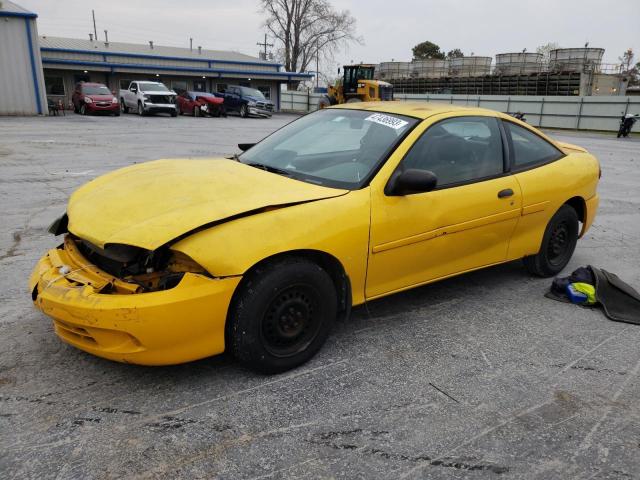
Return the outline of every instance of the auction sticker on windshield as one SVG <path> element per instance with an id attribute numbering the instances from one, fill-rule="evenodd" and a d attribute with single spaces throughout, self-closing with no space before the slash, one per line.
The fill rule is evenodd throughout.
<path id="1" fill-rule="evenodd" d="M 391 128 L 397 130 L 402 128 L 409 124 L 408 122 L 398 118 L 388 115 L 379 113 L 375 113 L 364 119 L 365 121 L 369 121 L 377 123 Z"/>

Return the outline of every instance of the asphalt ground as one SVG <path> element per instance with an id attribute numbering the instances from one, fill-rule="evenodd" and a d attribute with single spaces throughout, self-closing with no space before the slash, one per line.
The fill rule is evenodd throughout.
<path id="1" fill-rule="evenodd" d="M 519 262 L 479 271 L 376 301 L 354 310 L 350 319 L 339 323 L 323 349 L 312 361 L 293 371 L 277 376 L 260 376 L 246 370 L 226 355 L 174 367 L 152 368 L 121 364 L 97 358 L 65 345 L 54 336 L 50 320 L 32 306 L 26 278 L 39 257 L 59 242 L 45 231 L 50 222 L 63 211 L 70 192 L 93 177 L 131 163 L 161 158 L 214 156 L 235 152 L 237 143 L 255 141 L 296 117 L 278 114 L 269 120 L 149 117 L 83 117 L 71 114 L 64 117 L 32 118 L 0 118 L 0 450 L 0 477 L 45 479 L 176 478 L 308 478 L 375 479 L 389 478 L 640 479 L 640 326 L 611 322 L 599 311 L 555 302 L 542 297 L 551 281 L 529 277 Z M 550 132 L 553 137 L 589 148 L 602 161 L 601 205 L 594 225 L 579 245 L 566 272 L 588 263 L 605 268 L 640 288 L 640 140 L 593 133 Z"/>

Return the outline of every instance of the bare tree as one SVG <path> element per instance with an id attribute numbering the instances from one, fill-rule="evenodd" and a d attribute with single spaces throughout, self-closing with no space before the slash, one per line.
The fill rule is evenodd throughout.
<path id="1" fill-rule="evenodd" d="M 556 49 L 561 48 L 557 43 L 553 42 L 548 43 L 540 46 L 536 48 L 536 52 L 543 55 L 543 62 L 544 64 L 548 64 L 550 59 L 550 53 L 551 51 Z"/>
<path id="2" fill-rule="evenodd" d="M 352 42 L 361 43 L 361 39 L 356 36 L 356 21 L 349 11 L 336 11 L 328 0 L 261 0 L 261 10 L 268 16 L 264 25 L 279 44 L 278 52 L 287 71 L 307 71 L 316 60 L 316 56 L 320 56 L 324 60 L 332 60 L 334 52 Z M 299 82 L 292 82 L 292 87 L 296 88 Z"/>

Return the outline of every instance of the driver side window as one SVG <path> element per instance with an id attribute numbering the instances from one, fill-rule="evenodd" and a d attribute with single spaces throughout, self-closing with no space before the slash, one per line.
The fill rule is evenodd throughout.
<path id="1" fill-rule="evenodd" d="M 457 117 L 441 121 L 429 127 L 411 148 L 401 164 L 402 169 L 419 169 L 432 171 L 436 175 L 438 188 L 452 186 L 498 175 L 504 173 L 504 162 L 501 135 L 497 119 L 492 117 Z"/>

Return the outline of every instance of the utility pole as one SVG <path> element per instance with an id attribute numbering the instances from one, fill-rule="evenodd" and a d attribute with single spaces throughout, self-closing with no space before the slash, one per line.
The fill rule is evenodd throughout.
<path id="1" fill-rule="evenodd" d="M 94 32 L 94 37 L 97 42 L 98 40 L 97 31 L 96 27 L 95 12 L 92 8 L 92 13 Z"/>
<path id="2" fill-rule="evenodd" d="M 319 39 L 317 39 L 316 42 L 316 90 L 317 92 L 319 87 Z"/>
<path id="3" fill-rule="evenodd" d="M 267 60 L 267 47 L 272 47 L 275 45 L 273 44 L 267 43 L 267 35 L 265 32 L 264 39 L 264 43 L 262 43 L 258 42 L 257 45 L 263 47 L 264 47 L 264 55 L 263 59 L 266 60 Z"/>

